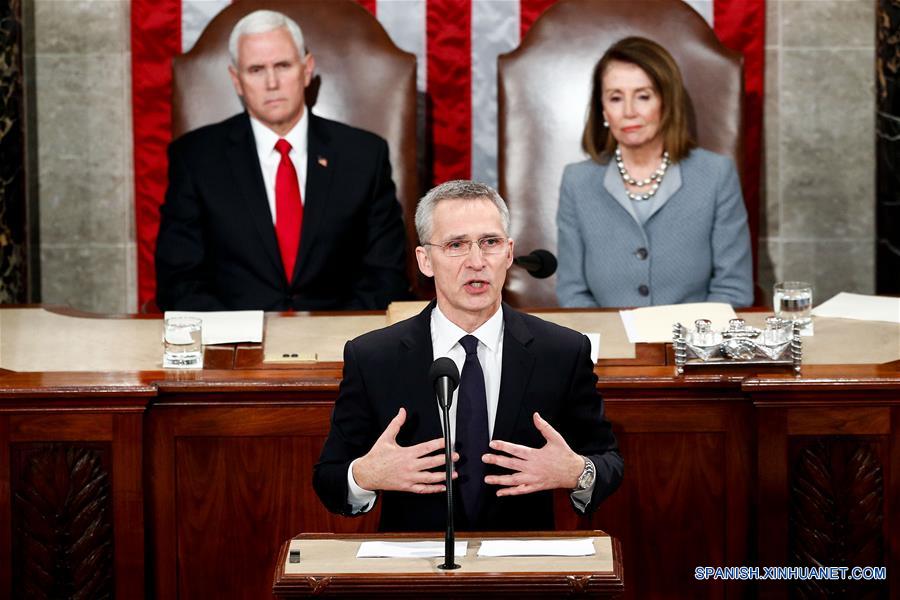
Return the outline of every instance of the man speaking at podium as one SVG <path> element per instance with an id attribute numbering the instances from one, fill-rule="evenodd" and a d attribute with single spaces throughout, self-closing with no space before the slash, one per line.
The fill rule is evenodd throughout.
<path id="1" fill-rule="evenodd" d="M 367 512 L 382 494 L 381 531 L 439 531 L 446 526 L 444 447 L 440 410 L 428 373 L 434 358 L 448 356 L 460 367 L 460 382 L 450 411 L 451 435 L 455 450 L 454 519 L 459 530 L 541 530 L 554 528 L 552 488 L 569 489 L 572 506 L 580 513 L 592 512 L 622 481 L 623 463 L 596 387 L 588 339 L 579 333 L 514 310 L 501 302 L 501 291 L 513 257 L 513 240 L 509 238 L 509 212 L 502 198 L 489 186 L 468 181 L 450 181 L 431 190 L 417 206 L 416 227 L 421 245 L 415 251 L 420 271 L 435 280 L 436 300 L 417 316 L 350 341 L 345 346 L 343 379 L 333 412 L 330 432 L 314 471 L 313 484 L 327 509 L 347 516 Z"/>

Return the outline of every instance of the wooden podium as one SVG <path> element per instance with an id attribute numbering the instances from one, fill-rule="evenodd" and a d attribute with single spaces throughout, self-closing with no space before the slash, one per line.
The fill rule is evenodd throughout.
<path id="1" fill-rule="evenodd" d="M 272 591 L 277 598 L 390 596 L 427 597 L 571 597 L 616 598 L 625 592 L 620 543 L 601 531 L 460 533 L 455 540 L 468 542 L 466 555 L 455 557 L 460 570 L 446 571 L 438 568 L 444 558 L 356 558 L 360 544 L 365 541 L 404 541 L 427 540 L 443 542 L 443 534 L 301 534 L 283 545 L 278 555 Z M 560 539 L 593 537 L 595 552 L 593 556 L 564 557 L 554 556 L 524 557 L 478 557 L 477 552 L 483 539 Z M 299 562 L 289 562 L 290 550 L 300 550 Z"/>

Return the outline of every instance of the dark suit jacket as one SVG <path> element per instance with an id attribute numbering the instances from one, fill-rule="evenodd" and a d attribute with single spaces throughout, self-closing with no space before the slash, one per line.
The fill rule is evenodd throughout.
<path id="1" fill-rule="evenodd" d="M 264 309 L 277 310 L 379 309 L 407 292 L 404 257 L 405 237 L 400 207 L 396 199 L 386 142 L 379 136 L 309 114 L 308 163 L 301 241 L 292 283 L 285 276 L 248 115 L 244 112 L 222 122 L 191 131 L 169 145 L 169 186 L 161 213 L 156 255 L 157 303 L 161 309 L 204 310 Z"/>
<path id="2" fill-rule="evenodd" d="M 503 304 L 504 328 L 501 385 L 493 438 L 538 448 L 546 443 L 533 424 L 532 415 L 537 411 L 562 434 L 573 450 L 592 459 L 598 472 L 589 512 L 619 486 L 624 465 L 596 388 L 588 338 L 571 330 L 516 311 Z M 314 489 L 330 511 L 349 515 L 347 473 L 351 461 L 367 452 L 402 406 L 407 409 L 407 419 L 397 439 L 403 447 L 443 436 L 439 410 L 428 375 L 433 355 L 430 333 L 431 305 L 415 317 L 347 342 L 344 354 L 344 374 L 332 418 L 331 429 L 313 474 Z M 479 523 L 467 523 L 460 511 L 454 517 L 457 528 L 475 530 L 537 530 L 554 529 L 552 492 L 548 491 L 519 496 L 497 498 L 492 487 Z M 381 531 L 437 531 L 446 527 L 446 502 L 444 494 L 419 495 L 400 492 L 381 493 Z M 488 472 L 502 472 L 489 466 Z"/>

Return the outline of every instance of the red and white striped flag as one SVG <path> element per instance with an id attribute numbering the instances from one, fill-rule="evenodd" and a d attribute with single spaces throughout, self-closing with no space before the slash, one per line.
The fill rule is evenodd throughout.
<path id="1" fill-rule="evenodd" d="M 497 55 L 513 50 L 538 16 L 558 0 L 356 0 L 374 14 L 400 48 L 416 54 L 418 62 L 417 87 L 430 98 L 431 110 L 427 124 L 433 145 L 430 152 L 433 183 L 459 178 L 470 178 L 497 185 L 497 104 L 496 75 Z M 208 22 L 231 0 L 132 0 L 133 107 L 136 222 L 138 237 L 138 295 L 140 305 L 155 296 L 153 257 L 159 208 L 166 188 L 166 147 L 171 137 L 171 58 L 190 49 Z M 745 191 L 749 208 L 758 207 L 761 139 L 765 12 L 765 0 L 685 0 L 710 23 L 720 40 L 727 46 L 743 53 L 745 61 Z M 751 223 L 757 222 L 752 211 Z"/>

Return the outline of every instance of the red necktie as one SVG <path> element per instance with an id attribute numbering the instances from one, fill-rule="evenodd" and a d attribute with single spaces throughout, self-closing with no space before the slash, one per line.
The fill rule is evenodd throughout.
<path id="1" fill-rule="evenodd" d="M 303 213 L 303 208 L 296 170 L 289 156 L 292 147 L 289 142 L 284 139 L 279 139 L 276 143 L 275 148 L 282 156 L 277 170 L 275 187 L 276 205 L 276 231 L 280 250 L 287 279 L 291 283 L 298 250 L 302 225 Z"/>

